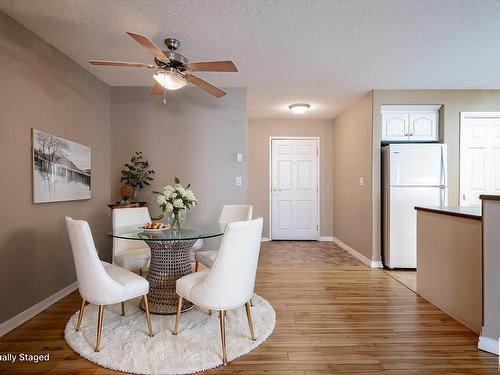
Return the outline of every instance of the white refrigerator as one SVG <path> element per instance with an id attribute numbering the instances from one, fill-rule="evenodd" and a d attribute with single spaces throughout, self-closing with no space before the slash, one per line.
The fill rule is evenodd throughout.
<path id="1" fill-rule="evenodd" d="M 447 155 L 446 144 L 427 143 L 429 144 L 393 144 L 383 147 L 382 161 L 383 185 L 383 261 L 385 266 L 389 268 L 416 268 L 416 217 L 415 206 L 427 206 L 434 207 L 447 205 Z"/>

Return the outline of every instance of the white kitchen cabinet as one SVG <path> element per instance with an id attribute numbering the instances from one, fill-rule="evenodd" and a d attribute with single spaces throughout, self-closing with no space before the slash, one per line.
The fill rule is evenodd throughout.
<path id="1" fill-rule="evenodd" d="M 382 113 L 382 140 L 389 141 L 404 141 L 408 139 L 409 127 L 409 113 Z"/>
<path id="2" fill-rule="evenodd" d="M 381 105 L 382 125 L 382 131 L 381 140 L 384 142 L 392 141 L 393 142 L 426 142 L 439 140 L 439 112 L 440 105 L 411 105 L 407 106 L 393 105 Z"/>

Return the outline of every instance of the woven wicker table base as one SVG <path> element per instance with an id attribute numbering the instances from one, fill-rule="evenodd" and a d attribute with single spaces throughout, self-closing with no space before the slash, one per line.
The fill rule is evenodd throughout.
<path id="1" fill-rule="evenodd" d="M 179 278 L 192 273 L 191 258 L 190 259 L 191 248 L 197 240 L 172 240 L 170 241 L 146 241 L 151 250 L 151 260 L 147 280 L 150 286 L 148 297 L 150 312 L 153 314 L 169 315 L 176 314 L 177 306 L 176 282 Z M 184 300 L 182 308 L 182 311 L 186 311 L 194 307 L 192 303 Z M 140 307 L 144 310 L 144 303 L 141 299 Z"/>

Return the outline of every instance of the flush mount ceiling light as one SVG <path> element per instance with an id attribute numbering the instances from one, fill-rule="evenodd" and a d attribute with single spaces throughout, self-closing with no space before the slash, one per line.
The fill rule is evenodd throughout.
<path id="1" fill-rule="evenodd" d="M 168 90 L 175 90 L 179 89 L 183 87 L 187 84 L 187 80 L 174 68 L 166 68 L 163 70 L 159 71 L 153 75 L 153 78 L 163 87 Z"/>
<path id="2" fill-rule="evenodd" d="M 311 108 L 310 104 L 304 103 L 298 103 L 290 105 L 289 106 L 288 108 L 295 114 L 302 114 L 306 112 Z"/>

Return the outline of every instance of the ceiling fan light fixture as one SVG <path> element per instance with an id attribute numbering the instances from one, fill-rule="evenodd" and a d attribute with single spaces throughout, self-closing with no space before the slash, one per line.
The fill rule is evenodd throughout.
<path id="1" fill-rule="evenodd" d="M 161 70 L 154 74 L 153 78 L 162 86 L 168 90 L 176 90 L 186 86 L 187 82 L 185 78 L 174 69 L 172 67 L 167 70 Z"/>
<path id="2" fill-rule="evenodd" d="M 290 104 L 288 108 L 295 114 L 303 114 L 309 110 L 311 106 L 309 105 L 311 104 L 303 103 L 298 103 L 294 104 Z"/>

